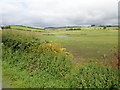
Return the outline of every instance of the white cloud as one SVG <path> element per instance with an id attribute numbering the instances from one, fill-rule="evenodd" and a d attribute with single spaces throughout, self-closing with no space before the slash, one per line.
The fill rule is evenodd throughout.
<path id="1" fill-rule="evenodd" d="M 117 24 L 118 8 L 118 1 L 120 0 L 2 0 L 0 3 L 1 10 L 0 15 L 2 15 L 3 20 L 3 24 L 21 24 L 37 26 L 60 26 L 71 25 L 90 24 Z"/>

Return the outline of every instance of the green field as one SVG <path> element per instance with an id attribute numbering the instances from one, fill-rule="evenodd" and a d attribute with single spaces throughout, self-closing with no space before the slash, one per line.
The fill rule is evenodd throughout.
<path id="1" fill-rule="evenodd" d="M 66 28 L 62 28 L 51 30 L 53 29 L 47 29 L 41 32 L 34 32 L 23 30 L 17 30 L 17 28 L 13 27 L 12 28 L 12 29 L 7 30 L 3 30 L 2 34 L 3 38 L 2 43 L 3 41 L 3 53 L 2 51 L 3 57 L 3 62 L 2 60 L 3 68 L 3 83 L 4 87 L 19 88 L 117 88 L 119 87 L 118 78 L 118 58 L 117 60 L 118 52 L 118 30 L 111 27 L 110 30 L 106 29 L 98 29 L 99 27 L 96 29 L 92 27 L 87 28 L 83 27 L 85 29 L 78 30 L 66 31 Z"/>
<path id="2" fill-rule="evenodd" d="M 40 32 L 46 30 L 44 29 L 38 28 L 26 26 L 18 25 L 11 25 L 9 26 L 5 26 L 9 28 L 7 29 L 19 30 L 32 31 L 39 31 Z"/>

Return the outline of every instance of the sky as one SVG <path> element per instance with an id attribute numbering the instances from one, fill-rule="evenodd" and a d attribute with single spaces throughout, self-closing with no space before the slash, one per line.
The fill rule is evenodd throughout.
<path id="1" fill-rule="evenodd" d="M 119 0 L 0 0 L 0 24 L 3 25 L 25 25 L 39 27 L 49 27 L 68 26 L 72 26 L 85 25 L 89 25 L 93 24 L 98 25 L 104 25 L 117 24 L 118 22 L 118 4 Z"/>

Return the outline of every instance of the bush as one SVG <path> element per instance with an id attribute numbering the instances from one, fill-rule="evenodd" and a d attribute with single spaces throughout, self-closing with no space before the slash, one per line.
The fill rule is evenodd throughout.
<path id="1" fill-rule="evenodd" d="M 70 82 L 69 80 L 71 87 L 77 88 L 75 87 L 80 88 L 119 88 L 118 82 L 119 76 L 118 78 L 119 74 L 118 76 L 118 71 L 113 69 L 110 67 L 100 66 L 96 64 L 92 64 L 90 63 L 88 64 L 87 64 L 83 66 L 78 67 L 76 70 L 76 71 L 73 72 L 72 75 L 71 74 L 69 78 Z"/>
<path id="2" fill-rule="evenodd" d="M 103 27 L 103 29 L 106 29 L 108 27 Z"/>
<path id="3" fill-rule="evenodd" d="M 67 52 L 65 48 L 61 48 L 60 45 L 47 41 L 43 42 L 31 41 L 29 42 L 25 41 L 21 41 L 21 39 L 14 38 L 10 36 L 8 38 L 4 38 L 2 41 L 4 45 L 3 47 L 4 57 L 3 55 L 3 60 L 7 60 L 9 59 L 11 61 L 7 61 L 13 66 L 19 64 L 21 70 L 25 70 L 29 72 L 31 72 L 35 70 L 40 70 L 45 71 L 57 77 L 62 77 L 69 73 L 71 69 L 71 63 L 70 59 L 74 56 L 68 52 Z M 9 56 L 11 57 L 6 57 Z"/>
<path id="4" fill-rule="evenodd" d="M 78 30 L 82 30 L 79 28 L 69 28 L 71 29 L 66 29 L 66 31 Z"/>

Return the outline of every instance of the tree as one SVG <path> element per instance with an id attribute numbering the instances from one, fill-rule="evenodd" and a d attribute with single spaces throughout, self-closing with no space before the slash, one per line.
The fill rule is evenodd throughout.
<path id="1" fill-rule="evenodd" d="M 96 25 L 91 25 L 91 27 L 94 27 Z"/>
<path id="2" fill-rule="evenodd" d="M 0 28 L 4 29 L 10 29 L 11 28 L 10 25 L 8 26 L 4 26 Z"/>
<path id="3" fill-rule="evenodd" d="M 104 26 L 103 29 L 106 29 L 106 26 Z"/>

